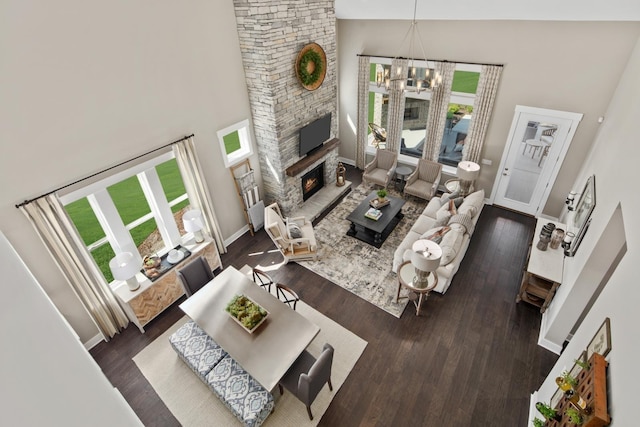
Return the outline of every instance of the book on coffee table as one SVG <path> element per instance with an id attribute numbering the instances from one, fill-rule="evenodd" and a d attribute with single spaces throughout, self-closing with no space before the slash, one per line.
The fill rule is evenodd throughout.
<path id="1" fill-rule="evenodd" d="M 373 208 L 369 208 L 367 212 L 363 215 L 366 217 L 373 220 L 377 220 L 376 221 L 382 216 L 382 212 L 380 210 Z"/>

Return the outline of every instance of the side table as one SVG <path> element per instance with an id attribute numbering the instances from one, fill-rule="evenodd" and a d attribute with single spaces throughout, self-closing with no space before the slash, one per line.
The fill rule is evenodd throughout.
<path id="1" fill-rule="evenodd" d="M 426 288 L 415 287 L 413 281 L 415 274 L 415 269 L 410 261 L 404 261 L 398 269 L 398 288 L 396 298 L 396 303 L 400 298 L 400 292 L 402 287 L 407 288 L 410 292 L 409 299 L 412 300 L 416 308 L 416 316 L 420 315 L 420 310 L 423 302 L 427 300 L 429 293 L 437 286 L 438 280 L 437 272 L 432 272 L 429 276 L 428 284 Z"/>
<path id="2" fill-rule="evenodd" d="M 410 167 L 404 165 L 400 165 L 402 166 L 397 167 L 395 171 L 397 181 L 399 181 L 399 185 L 400 185 L 399 189 L 401 192 L 404 188 L 405 183 L 406 179 L 413 171 Z"/>
<path id="3" fill-rule="evenodd" d="M 460 183 L 459 179 L 449 179 L 444 183 L 444 187 L 445 189 L 448 193 L 452 193 L 460 189 Z"/>

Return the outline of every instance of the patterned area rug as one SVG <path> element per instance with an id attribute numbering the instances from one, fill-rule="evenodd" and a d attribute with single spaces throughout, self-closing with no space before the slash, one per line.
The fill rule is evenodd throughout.
<path id="1" fill-rule="evenodd" d="M 400 317 L 407 303 L 407 299 L 401 299 L 399 303 L 394 303 L 397 290 L 397 277 L 391 270 L 394 253 L 428 202 L 409 197 L 402 209 L 404 216 L 379 249 L 355 238 L 345 235 L 351 223 L 345 219 L 372 190 L 372 187 L 360 185 L 354 189 L 314 228 L 319 247 L 319 259 L 315 261 L 300 261 L 299 264 L 395 316 Z M 396 190 L 388 190 L 390 196 L 402 197 Z"/>

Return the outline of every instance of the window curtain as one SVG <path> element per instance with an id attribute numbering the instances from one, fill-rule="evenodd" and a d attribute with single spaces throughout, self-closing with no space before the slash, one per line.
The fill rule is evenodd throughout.
<path id="1" fill-rule="evenodd" d="M 226 249 L 218 223 L 201 170 L 197 155 L 195 151 L 193 135 L 174 144 L 173 149 L 187 192 L 191 206 L 200 209 L 202 212 L 205 224 L 205 229 L 213 238 L 217 245 L 219 253 L 226 253 Z"/>
<path id="2" fill-rule="evenodd" d="M 74 226 L 56 195 L 50 194 L 21 206 L 20 209 L 27 217 L 59 267 L 73 290 L 87 311 L 106 341 L 112 337 L 128 324 L 129 320 L 117 301 L 115 296 L 80 239 Z"/>
<path id="3" fill-rule="evenodd" d="M 363 170 L 366 162 L 365 155 L 368 137 L 368 105 L 370 73 L 370 57 L 366 56 L 359 56 L 358 81 L 358 94 L 357 98 L 358 102 L 356 146 L 356 167 Z"/>
<path id="4" fill-rule="evenodd" d="M 387 118 L 387 132 L 386 149 L 391 151 L 398 152 L 402 135 L 404 118 L 405 98 L 403 89 L 399 83 L 392 81 L 388 91 L 389 96 L 389 100 Z M 408 68 L 408 59 L 393 59 L 391 69 L 391 80 L 398 77 L 406 79 Z"/>
<path id="5" fill-rule="evenodd" d="M 437 162 L 443 137 L 449 103 L 451 94 L 451 90 L 456 63 L 448 62 L 435 62 L 434 71 L 442 76 L 442 83 L 432 90 L 432 94 L 426 128 L 426 142 L 422 154 L 422 158 Z"/>
<path id="6" fill-rule="evenodd" d="M 482 149 L 493 108 L 503 67 L 491 65 L 483 65 L 481 71 L 478 84 L 471 122 L 469 124 L 469 129 L 468 136 L 464 145 L 463 154 L 463 160 L 472 161 L 479 164 Z"/>

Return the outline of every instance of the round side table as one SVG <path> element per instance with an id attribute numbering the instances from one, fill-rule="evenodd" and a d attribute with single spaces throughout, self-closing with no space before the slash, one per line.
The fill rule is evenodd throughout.
<path id="1" fill-rule="evenodd" d="M 450 179 L 445 182 L 444 186 L 445 190 L 449 193 L 452 193 L 460 189 L 460 180 L 458 179 Z"/>
<path id="2" fill-rule="evenodd" d="M 406 179 L 413 171 L 410 167 L 402 165 L 396 168 L 395 173 L 397 178 L 400 182 L 400 188 L 401 192 L 404 188 L 405 181 Z"/>
<path id="3" fill-rule="evenodd" d="M 435 271 L 430 274 L 427 287 L 423 288 L 414 286 L 415 269 L 410 261 L 405 261 L 400 266 L 397 273 L 398 279 L 398 287 L 396 299 L 396 303 L 401 298 L 406 298 L 404 297 L 400 297 L 400 292 L 402 287 L 407 288 L 410 292 L 409 300 L 410 298 L 413 302 L 416 308 L 416 316 L 420 316 L 420 310 L 423 302 L 427 299 L 429 294 L 437 285 L 438 281 L 438 277 Z M 417 297 L 411 298 L 411 293 L 418 296 Z"/>

